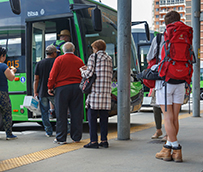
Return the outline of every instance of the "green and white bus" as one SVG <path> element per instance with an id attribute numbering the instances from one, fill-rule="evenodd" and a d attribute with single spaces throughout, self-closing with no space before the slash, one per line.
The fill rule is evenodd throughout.
<path id="1" fill-rule="evenodd" d="M 23 105 L 24 97 L 27 95 L 33 95 L 33 82 L 35 66 L 37 62 L 45 58 L 45 48 L 56 40 L 61 30 L 68 29 L 71 34 L 71 40 L 75 45 L 76 49 L 75 54 L 81 58 L 86 63 L 90 54 L 92 53 L 91 44 L 94 40 L 101 39 L 105 40 L 107 47 L 106 51 L 111 56 L 113 60 L 114 76 L 112 82 L 112 109 L 110 112 L 110 116 L 117 114 L 117 31 L 115 26 L 117 25 L 117 14 L 115 10 L 99 2 L 92 0 L 21 0 L 21 12 L 18 16 L 11 11 L 9 0 L 0 0 L 0 9 L 1 13 L 0 18 L 0 45 L 8 50 L 6 62 L 8 66 L 15 66 L 17 69 L 15 80 L 9 83 L 9 91 L 12 107 L 12 116 L 13 122 L 33 121 L 40 122 L 41 120 L 40 116 L 35 115 L 26 109 Z M 133 77 L 131 84 L 131 113 L 139 110 L 141 106 L 143 98 L 143 85 Z M 131 71 L 135 74 L 140 71 L 139 67 L 139 63 L 134 42 L 132 37 L 131 54 Z M 91 12 L 96 6 L 100 9 L 101 15 L 100 19 L 102 26 L 98 29 L 101 23 L 97 23 L 97 15 L 92 16 Z M 86 115 L 83 119 L 86 120 Z"/>

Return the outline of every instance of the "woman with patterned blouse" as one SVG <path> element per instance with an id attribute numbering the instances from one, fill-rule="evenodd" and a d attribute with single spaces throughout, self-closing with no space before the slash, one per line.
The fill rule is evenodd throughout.
<path id="1" fill-rule="evenodd" d="M 91 45 L 93 49 L 93 54 L 91 54 L 88 60 L 87 66 L 82 66 L 84 67 L 80 68 L 82 75 L 82 77 L 88 78 L 92 76 L 95 70 L 95 72 L 97 77 L 92 87 L 91 93 L 87 96 L 86 105 L 88 109 L 87 114 L 89 123 L 90 141 L 91 142 L 86 145 L 84 145 L 84 148 L 99 148 L 99 146 L 103 147 L 108 148 L 109 145 L 107 140 L 108 128 L 108 112 L 111 108 L 111 86 L 113 70 L 112 67 L 112 58 L 105 52 L 106 48 L 106 44 L 102 39 L 94 41 Z M 98 114 L 100 118 L 101 143 L 98 144 L 97 127 L 97 118 Z M 95 64 L 95 55 L 97 54 L 96 63 L 96 67 Z"/>

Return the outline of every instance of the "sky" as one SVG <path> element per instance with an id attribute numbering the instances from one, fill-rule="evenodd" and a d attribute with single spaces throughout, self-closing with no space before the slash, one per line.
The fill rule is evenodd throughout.
<path id="1" fill-rule="evenodd" d="M 152 25 L 152 0 L 132 0 L 132 12 L 131 10 L 132 16 L 132 21 L 142 21 L 144 20 L 148 22 L 150 28 Z M 101 2 L 117 10 L 117 1 L 119 0 L 101 0 Z M 142 27 L 142 25 L 139 25 L 135 27 L 144 28 L 144 24 Z M 100 0 L 96 0 L 98 1 Z"/>

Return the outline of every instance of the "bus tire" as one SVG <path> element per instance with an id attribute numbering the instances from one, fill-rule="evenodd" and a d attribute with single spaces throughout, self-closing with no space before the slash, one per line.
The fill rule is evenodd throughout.
<path id="1" fill-rule="evenodd" d="M 200 100 L 203 100 L 203 88 L 201 88 L 200 91 Z"/>
<path id="2" fill-rule="evenodd" d="M 50 122 L 53 128 L 54 126 L 55 128 L 56 122 Z M 41 122 L 36 122 L 43 127 L 44 127 L 43 123 Z"/>
<path id="3" fill-rule="evenodd" d="M 3 128 L 3 123 L 2 114 L 0 112 L 0 129 L 2 132 Z"/>

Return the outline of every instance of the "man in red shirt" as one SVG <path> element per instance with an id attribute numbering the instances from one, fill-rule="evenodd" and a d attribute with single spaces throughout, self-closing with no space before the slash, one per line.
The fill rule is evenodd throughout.
<path id="1" fill-rule="evenodd" d="M 52 96 L 54 91 L 57 123 L 56 121 L 56 138 L 53 143 L 65 144 L 67 136 L 67 111 L 69 107 L 71 117 L 71 130 L 70 134 L 73 141 L 78 142 L 80 141 L 82 137 L 83 115 L 83 95 L 79 87 L 82 78 L 81 73 L 79 69 L 84 65 L 83 61 L 78 57 L 74 55 L 75 47 L 71 42 L 66 42 L 63 47 L 64 54 L 56 58 L 49 76 L 48 83 L 48 93 Z"/>

